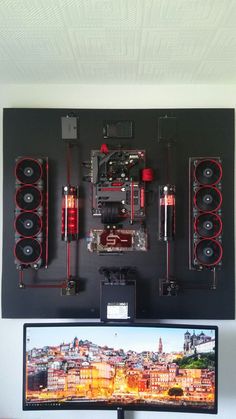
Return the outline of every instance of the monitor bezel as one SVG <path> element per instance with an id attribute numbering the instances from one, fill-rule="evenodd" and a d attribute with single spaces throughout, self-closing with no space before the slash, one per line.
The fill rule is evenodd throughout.
<path id="1" fill-rule="evenodd" d="M 47 411 L 56 410 L 106 410 L 141 411 L 152 411 L 175 412 L 195 413 L 216 414 L 218 413 L 218 364 L 219 342 L 218 326 L 200 324 L 178 323 L 144 323 L 140 322 L 128 323 L 110 322 L 106 323 L 98 322 L 77 322 L 73 322 L 25 323 L 23 326 L 23 376 L 22 401 L 23 411 L 49 410 Z M 75 403 L 77 404 L 70 405 L 68 401 L 66 405 L 51 405 L 29 406 L 26 401 L 26 393 L 25 389 L 26 381 L 26 336 L 27 328 L 32 327 L 38 328 L 43 327 L 92 327 L 119 327 L 123 328 L 128 327 L 154 328 L 193 329 L 215 330 L 215 350 L 215 387 L 214 398 L 215 402 L 213 408 L 208 410 L 203 408 L 192 408 L 189 406 L 177 406 L 173 408 L 171 406 L 158 406 L 142 404 L 138 405 L 134 404 L 119 404 L 119 403 L 110 405 L 103 403 L 96 402 L 96 406 L 91 402 Z"/>

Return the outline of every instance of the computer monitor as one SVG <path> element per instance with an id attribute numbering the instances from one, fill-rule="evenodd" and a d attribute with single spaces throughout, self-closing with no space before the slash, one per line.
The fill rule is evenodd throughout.
<path id="1" fill-rule="evenodd" d="M 107 409 L 126 410 L 150 410 L 178 412 L 217 413 L 217 375 L 218 331 L 216 326 L 161 324 L 157 324 L 65 323 L 24 324 L 23 408 L 25 410 Z"/>

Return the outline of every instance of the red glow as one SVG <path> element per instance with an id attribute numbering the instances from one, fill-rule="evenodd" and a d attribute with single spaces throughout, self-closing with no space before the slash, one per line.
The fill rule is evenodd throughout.
<path id="1" fill-rule="evenodd" d="M 145 193 L 144 188 L 141 188 L 140 193 L 140 204 L 141 208 L 144 208 L 145 204 Z"/>
<path id="2" fill-rule="evenodd" d="M 64 188 L 64 194 L 62 200 L 62 239 L 66 241 L 70 241 L 77 240 L 78 236 L 78 196 L 76 187 L 68 186 Z"/>
<path id="3" fill-rule="evenodd" d="M 110 153 L 109 152 L 109 150 L 107 144 L 103 143 L 100 148 L 100 152 L 106 154 Z"/>
<path id="4" fill-rule="evenodd" d="M 154 173 L 152 168 L 146 168 L 142 170 L 142 181 L 146 182 L 150 182 L 154 180 Z"/>

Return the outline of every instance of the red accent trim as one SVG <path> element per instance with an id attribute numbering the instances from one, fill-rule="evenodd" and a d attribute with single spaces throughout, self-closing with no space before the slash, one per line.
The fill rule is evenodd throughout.
<path id="1" fill-rule="evenodd" d="M 34 158 L 28 157 L 24 157 L 22 158 L 16 163 L 15 168 L 15 176 L 17 180 L 21 183 L 22 183 L 19 178 L 18 178 L 16 173 L 17 171 L 17 169 L 21 162 L 23 162 L 25 160 L 29 160 L 33 161 L 37 163 L 40 169 L 40 175 L 39 179 L 35 182 L 30 185 L 32 185 L 36 184 L 42 177 L 43 173 L 42 164 L 38 162 L 38 160 Z"/>
<path id="2" fill-rule="evenodd" d="M 48 230 L 49 219 L 48 215 L 49 213 L 48 204 L 49 200 L 48 195 L 48 159 L 46 159 L 45 170 L 45 183 L 44 181 L 45 189 L 45 230 L 45 265 L 47 268 L 48 260 L 48 253 L 49 255 L 48 248 L 48 234 L 49 228 Z"/>
<path id="3" fill-rule="evenodd" d="M 25 289 L 26 288 L 57 288 L 62 289 L 67 287 L 67 284 L 65 282 L 61 282 L 63 283 L 57 285 L 51 284 L 26 284 L 28 285 L 24 284 Z"/>
<path id="4" fill-rule="evenodd" d="M 206 185 L 208 186 L 203 186 L 199 188 L 198 189 L 195 193 L 193 200 L 194 201 L 194 205 L 198 210 L 203 212 L 204 213 L 208 212 L 212 213 L 218 210 L 220 207 L 222 203 L 222 195 L 220 190 L 214 186 Z M 219 205 L 214 210 L 210 211 L 209 210 L 205 211 L 201 210 L 197 205 L 196 200 L 196 196 L 198 192 L 204 189 L 208 189 L 207 188 L 213 189 L 213 190 L 217 191 L 218 194 L 219 192 L 220 200 Z"/>
<path id="5" fill-rule="evenodd" d="M 134 184 L 132 180 L 131 182 L 131 218 L 130 220 L 132 225 L 134 218 Z"/>
<path id="6" fill-rule="evenodd" d="M 197 164 L 194 170 L 194 177 L 199 184 L 201 184 L 198 180 L 196 176 L 196 172 L 197 168 L 199 165 L 200 164 L 206 161 L 209 161 L 216 164 L 219 167 L 220 171 L 220 175 L 217 181 L 210 184 L 206 184 L 209 186 L 215 185 L 215 184 L 219 183 L 222 178 L 223 171 L 222 170 L 222 165 L 220 163 L 213 159 L 207 158 L 206 159 L 200 160 Z"/>
<path id="7" fill-rule="evenodd" d="M 197 244 L 195 246 L 194 253 L 195 257 L 201 265 L 206 266 L 213 266 L 217 265 L 221 261 L 223 253 L 223 250 L 221 245 L 219 241 L 212 239 L 201 239 L 203 240 L 199 240 Z M 220 255 L 217 260 L 213 263 L 202 263 L 198 258 L 196 253 L 197 245 L 205 241 L 211 241 L 217 244 L 220 249 Z"/>
<path id="8" fill-rule="evenodd" d="M 23 271 L 21 270 L 19 270 L 19 286 L 22 286 L 20 287 L 24 286 L 23 277 Z"/>
<path id="9" fill-rule="evenodd" d="M 108 191 L 115 192 L 120 192 L 121 190 L 120 186 L 119 188 L 113 187 L 115 188 L 111 187 L 103 187 L 102 189 L 101 187 L 101 192 L 106 192 L 106 191 L 110 192 Z"/>
<path id="10" fill-rule="evenodd" d="M 111 185 L 114 186 L 122 186 L 125 184 L 122 182 L 112 182 Z"/>
<path id="11" fill-rule="evenodd" d="M 66 146 L 66 154 L 67 170 L 67 182 L 68 186 L 70 184 L 71 174 L 71 147 L 70 143 L 67 143 Z"/>
<path id="12" fill-rule="evenodd" d="M 140 191 L 140 204 L 141 208 L 144 208 L 145 206 L 145 193 L 144 188 L 141 188 Z"/>
<path id="13" fill-rule="evenodd" d="M 212 239 L 220 235 L 222 231 L 223 226 L 222 221 L 219 215 L 213 212 L 212 212 L 206 211 L 208 212 L 202 212 L 195 218 L 194 225 L 194 230 L 201 238 L 202 236 L 198 233 L 197 228 L 197 222 L 199 217 L 203 215 L 209 214 L 213 215 L 217 218 L 220 223 L 220 228 L 218 232 L 215 235 L 211 236 L 210 236 L 206 239 Z"/>
<path id="14" fill-rule="evenodd" d="M 19 270 L 19 286 L 25 288 L 58 288 L 62 289 L 67 287 L 67 282 L 64 281 L 59 284 L 25 284 L 23 280 L 23 270 Z"/>
<path id="15" fill-rule="evenodd" d="M 71 276 L 71 253 L 70 242 L 67 242 L 67 279 L 69 280 Z"/>
<path id="16" fill-rule="evenodd" d="M 171 254 L 170 249 L 170 243 L 168 240 L 166 243 L 166 278 L 168 282 L 170 278 L 170 252 Z"/>

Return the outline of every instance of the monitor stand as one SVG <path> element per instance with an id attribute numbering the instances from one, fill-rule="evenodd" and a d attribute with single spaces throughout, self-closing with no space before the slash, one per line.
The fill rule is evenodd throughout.
<path id="1" fill-rule="evenodd" d="M 125 418 L 124 414 L 124 410 L 120 407 L 118 407 L 117 410 L 117 419 L 124 419 Z"/>

